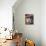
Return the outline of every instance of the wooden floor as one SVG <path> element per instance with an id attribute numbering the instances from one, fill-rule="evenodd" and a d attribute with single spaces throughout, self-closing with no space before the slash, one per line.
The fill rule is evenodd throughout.
<path id="1" fill-rule="evenodd" d="M 16 46 L 15 41 L 15 39 L 11 40 L 6 40 L 6 42 L 2 43 L 0 46 Z"/>

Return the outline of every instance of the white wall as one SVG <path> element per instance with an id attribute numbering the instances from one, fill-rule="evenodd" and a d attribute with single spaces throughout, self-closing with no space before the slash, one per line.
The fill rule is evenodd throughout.
<path id="1" fill-rule="evenodd" d="M 46 46 L 46 0 L 42 0 L 41 3 L 41 37 L 42 39 L 41 38 L 42 42 L 42 46 Z"/>
<path id="2" fill-rule="evenodd" d="M 15 17 L 15 28 L 19 31 L 17 32 L 22 32 L 23 33 L 25 38 L 31 39 L 35 41 L 36 46 L 41 46 L 41 33 L 40 35 L 41 30 L 41 26 L 40 23 L 41 25 L 40 19 L 41 21 L 40 17 L 41 19 L 41 1 L 39 0 L 23 0 L 23 2 L 21 2 L 21 3 L 16 9 L 14 13 Z M 25 14 L 27 13 L 31 14 L 32 12 L 34 15 L 34 24 L 32 25 L 25 25 Z"/>
<path id="3" fill-rule="evenodd" d="M 17 1 L 15 0 L 0 0 L 0 27 L 6 27 L 10 29 L 12 28 L 12 8 L 13 4 Z"/>

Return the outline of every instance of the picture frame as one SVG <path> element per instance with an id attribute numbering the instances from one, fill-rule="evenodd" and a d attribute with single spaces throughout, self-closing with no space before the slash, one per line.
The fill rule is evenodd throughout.
<path id="1" fill-rule="evenodd" d="M 25 24 L 30 25 L 34 24 L 34 18 L 33 14 L 25 14 Z"/>

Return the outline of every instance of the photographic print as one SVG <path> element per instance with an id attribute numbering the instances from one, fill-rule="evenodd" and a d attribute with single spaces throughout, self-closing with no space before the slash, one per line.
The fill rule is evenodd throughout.
<path id="1" fill-rule="evenodd" d="M 30 24 L 34 24 L 34 19 L 33 14 L 25 14 L 25 24 L 30 25 Z"/>

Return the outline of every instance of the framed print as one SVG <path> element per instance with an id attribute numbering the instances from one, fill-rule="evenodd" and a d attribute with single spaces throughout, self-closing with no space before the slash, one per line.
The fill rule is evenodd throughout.
<path id="1" fill-rule="evenodd" d="M 25 14 L 25 24 L 30 25 L 30 24 L 34 24 L 34 19 L 33 14 Z"/>

